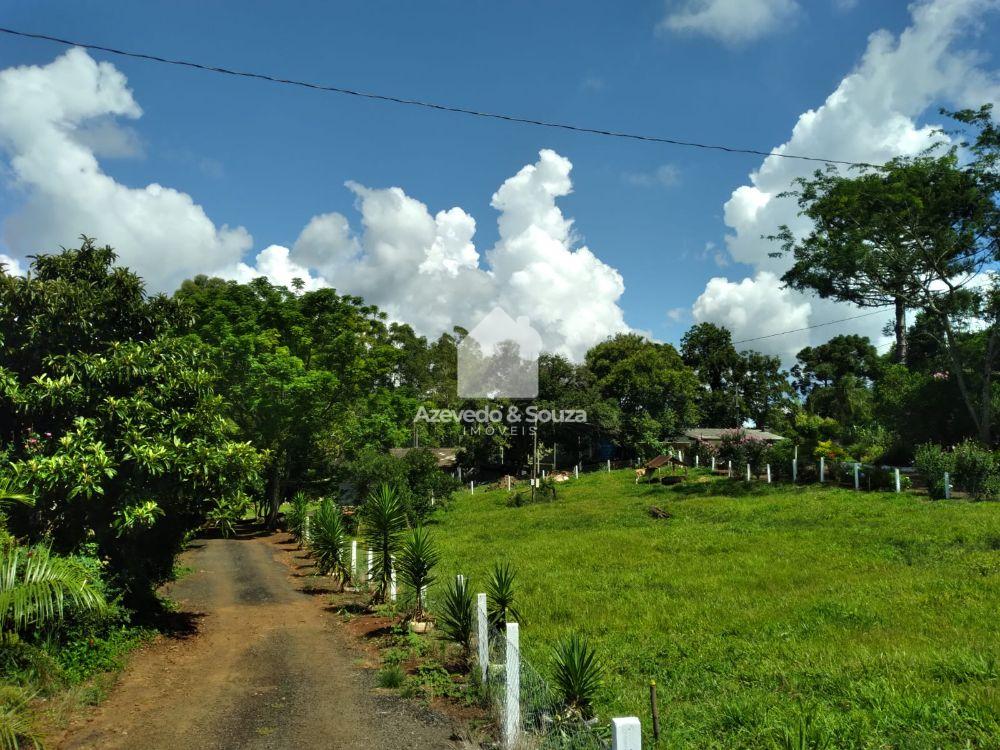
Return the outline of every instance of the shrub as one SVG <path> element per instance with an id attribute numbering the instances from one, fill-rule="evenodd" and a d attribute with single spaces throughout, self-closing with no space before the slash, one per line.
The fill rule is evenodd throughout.
<path id="1" fill-rule="evenodd" d="M 469 579 L 460 579 L 456 577 L 446 588 L 440 603 L 440 609 L 437 620 L 441 631 L 447 640 L 457 644 L 461 647 L 464 663 L 468 665 L 472 640 L 474 606 Z"/>
<path id="2" fill-rule="evenodd" d="M 305 521 L 309 511 L 309 500 L 303 492 L 297 492 L 292 498 L 290 502 L 290 508 L 285 514 L 285 521 L 286 529 L 297 539 L 301 541 L 304 534 Z"/>
<path id="3" fill-rule="evenodd" d="M 428 531 L 421 526 L 413 529 L 403 542 L 398 562 L 399 572 L 403 583 L 413 594 L 415 602 L 415 616 L 419 619 L 422 615 L 424 603 L 422 599 L 422 593 L 425 586 L 429 586 L 435 580 L 432 571 L 439 559 L 439 554 Z"/>
<path id="4" fill-rule="evenodd" d="M 554 668 L 553 685 L 561 702 L 566 708 L 577 712 L 584 718 L 589 718 L 592 714 L 592 705 L 603 679 L 603 668 L 597 658 L 595 650 L 590 646 L 586 638 L 575 633 L 557 642 L 553 652 Z"/>
<path id="5" fill-rule="evenodd" d="M 974 441 L 967 439 L 953 449 L 955 477 L 955 485 L 967 492 L 975 499 L 980 499 L 988 479 L 996 473 L 998 468 L 996 458 L 993 452 Z"/>
<path id="6" fill-rule="evenodd" d="M 491 625 L 497 628 L 509 621 L 520 621 L 520 615 L 515 605 L 515 589 L 514 585 L 515 573 L 510 562 L 498 562 L 494 566 L 486 582 L 486 588 L 488 607 L 488 618 Z"/>
<path id="7" fill-rule="evenodd" d="M 917 447 L 914 457 L 914 465 L 917 472 L 927 485 L 930 496 L 934 499 L 941 499 L 945 496 L 943 476 L 945 472 L 954 473 L 955 466 L 954 455 L 945 451 L 939 446 L 932 443 L 927 443 Z"/>
<path id="8" fill-rule="evenodd" d="M 16 687 L 4 685 L 0 687 L 0 748 L 7 750 L 16 750 L 20 748 L 33 747 L 37 750 L 43 747 L 40 732 L 37 731 L 29 706 L 30 701 L 33 696 Z"/>
<path id="9" fill-rule="evenodd" d="M 223 538 L 228 538 L 236 534 L 236 525 L 243 517 L 250 506 L 250 499 L 243 492 L 237 492 L 232 495 L 216 498 L 211 509 L 206 516 L 207 523 L 212 527 L 217 529 Z"/>
<path id="10" fill-rule="evenodd" d="M 368 548 L 374 551 L 372 568 L 369 572 L 369 580 L 375 584 L 374 602 L 385 602 L 392 577 L 393 559 L 400 549 L 401 539 L 407 524 L 406 513 L 398 491 L 392 485 L 382 484 L 369 495 L 362 509 L 364 532 L 364 539 Z"/>
<path id="11" fill-rule="evenodd" d="M 326 498 L 312 518 L 310 548 L 316 558 L 318 571 L 322 575 L 332 575 L 338 582 L 341 588 L 350 578 L 351 573 L 347 556 L 347 534 L 340 506 Z"/>
<path id="12" fill-rule="evenodd" d="M 753 471 L 758 474 L 766 463 L 765 456 L 769 445 L 764 441 L 751 437 L 741 428 L 723 433 L 720 437 L 718 456 L 725 461 L 732 461 L 734 470 L 741 469 L 750 464 Z"/>

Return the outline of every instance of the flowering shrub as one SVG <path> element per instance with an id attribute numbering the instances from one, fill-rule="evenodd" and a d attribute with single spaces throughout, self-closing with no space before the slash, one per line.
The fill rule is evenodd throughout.
<path id="1" fill-rule="evenodd" d="M 718 452 L 718 457 L 724 461 L 732 461 L 734 467 L 741 467 L 750 464 L 753 471 L 758 472 L 763 468 L 768 447 L 767 442 L 750 436 L 742 428 L 721 434 Z"/>

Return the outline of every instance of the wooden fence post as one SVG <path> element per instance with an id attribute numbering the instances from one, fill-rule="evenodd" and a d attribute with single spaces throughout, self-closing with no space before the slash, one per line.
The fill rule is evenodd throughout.
<path id="1" fill-rule="evenodd" d="M 516 750 L 519 744 L 521 723 L 519 698 L 520 678 L 519 639 L 519 627 L 517 622 L 507 622 L 506 627 L 506 673 L 504 737 L 506 750 Z"/>
<path id="2" fill-rule="evenodd" d="M 641 750 L 641 726 L 638 717 L 612 718 L 612 750 Z"/>
<path id="3" fill-rule="evenodd" d="M 487 593 L 477 593 L 477 649 L 480 668 L 481 680 L 481 684 L 485 686 L 487 679 L 487 672 L 489 655 L 488 638 Z"/>

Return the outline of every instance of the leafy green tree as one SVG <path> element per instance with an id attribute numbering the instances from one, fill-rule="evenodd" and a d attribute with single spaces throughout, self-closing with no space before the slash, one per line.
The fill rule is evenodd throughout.
<path id="1" fill-rule="evenodd" d="M 202 525 L 215 499 L 254 489 L 263 457 L 252 445 L 236 440 L 236 430 L 214 388 L 217 382 L 216 360 L 209 348 L 178 337 L 188 322 L 177 304 L 161 297 L 147 298 L 139 277 L 114 265 L 114 252 L 85 238 L 80 248 L 36 257 L 26 278 L 0 275 L 0 442 L 6 446 L 7 471 L 21 486 L 30 485 L 37 502 L 10 515 L 11 531 L 32 538 L 50 537 L 55 552 L 73 552 L 85 543 L 96 543 L 99 556 L 109 561 L 111 576 L 133 604 L 152 604 L 152 589 L 171 574 L 174 557 L 187 533 Z"/>
<path id="2" fill-rule="evenodd" d="M 681 355 L 684 363 L 696 373 L 704 389 L 699 402 L 701 417 L 706 425 L 716 427 L 739 427 L 742 423 L 743 404 L 741 404 L 738 384 L 741 368 L 741 359 L 732 342 L 730 330 L 704 321 L 692 327 L 683 335 L 681 343 Z"/>

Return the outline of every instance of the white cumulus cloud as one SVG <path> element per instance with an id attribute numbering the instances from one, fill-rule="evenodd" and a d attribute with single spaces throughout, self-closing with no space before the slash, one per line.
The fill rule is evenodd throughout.
<path id="1" fill-rule="evenodd" d="M 983 57 L 958 48 L 956 43 L 981 31 L 985 12 L 1000 8 L 1000 0 L 929 0 L 911 5 L 912 22 L 898 37 L 883 30 L 872 34 L 862 59 L 818 108 L 803 113 L 793 128 L 791 138 L 776 151 L 879 164 L 897 155 L 918 154 L 935 139 L 935 123 L 920 123 L 919 118 L 937 101 L 960 107 L 977 107 L 983 103 L 1000 101 L 1000 79 L 996 70 L 985 67 Z M 754 275 L 737 283 L 713 278 L 694 306 L 695 320 L 740 321 L 741 338 L 773 332 L 774 320 L 742 309 L 753 297 L 747 285 L 760 286 L 760 297 L 778 295 L 789 307 L 785 329 L 797 328 L 809 300 L 807 316 L 810 325 L 858 315 L 858 308 L 819 300 L 776 287 L 775 281 L 789 266 L 789 259 L 768 257 L 777 245 L 761 237 L 774 233 L 784 223 L 799 235 L 809 232 L 809 221 L 800 217 L 794 199 L 777 197 L 798 177 L 810 174 L 818 165 L 770 156 L 750 176 L 748 183 L 735 189 L 725 207 L 724 220 L 731 231 L 725 240 L 733 260 L 754 267 Z M 848 330 L 879 338 L 887 317 L 868 316 L 844 328 L 821 328 L 809 337 L 810 344 Z M 791 359 L 804 338 L 792 335 L 760 341 L 758 348 Z"/>
<path id="2" fill-rule="evenodd" d="M 140 147 L 130 130 L 110 124 L 110 117 L 139 118 L 142 113 L 122 73 L 109 63 L 97 63 L 84 50 L 73 48 L 47 65 L 14 67 L 0 71 L 0 151 L 9 158 L 10 189 L 24 197 L 19 209 L 5 217 L 2 236 L 5 248 L 14 258 L 74 245 L 83 233 L 115 247 L 122 263 L 141 273 L 153 290 L 171 290 L 183 278 L 212 267 L 234 265 L 253 242 L 244 228 L 217 227 L 188 194 L 155 183 L 139 188 L 124 186 L 102 171 L 97 156 L 134 156 Z"/>
<path id="3" fill-rule="evenodd" d="M 800 9 L 796 0 L 684 0 L 668 5 L 668 15 L 660 22 L 659 29 L 677 32 L 696 33 L 715 38 L 727 44 L 738 44 L 754 40 L 789 26 Z"/>

